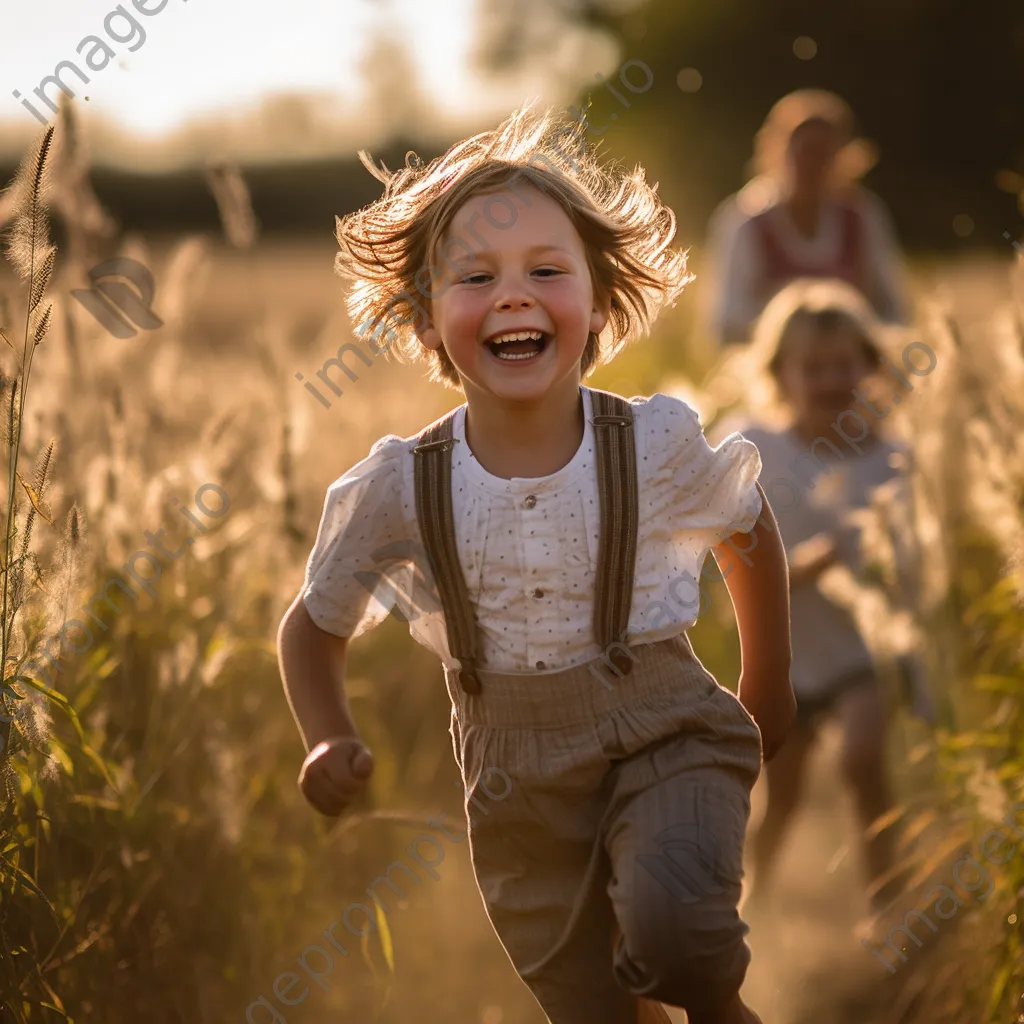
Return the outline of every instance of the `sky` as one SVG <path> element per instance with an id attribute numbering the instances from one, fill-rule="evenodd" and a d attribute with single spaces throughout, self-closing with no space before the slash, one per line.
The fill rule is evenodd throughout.
<path id="1" fill-rule="evenodd" d="M 312 95 L 325 123 L 348 126 L 340 135 L 377 134 L 390 111 L 371 109 L 365 62 L 382 35 L 406 50 L 417 88 L 396 82 L 398 93 L 416 94 L 420 106 L 442 129 L 456 129 L 507 110 L 525 97 L 524 88 L 553 103 L 570 98 L 581 80 L 580 63 L 606 72 L 616 65 L 612 44 L 575 26 L 553 34 L 564 41 L 554 59 L 510 74 L 504 81 L 483 81 L 471 59 L 479 25 L 476 0 L 133 0 L 152 14 L 144 15 L 128 0 L 119 5 L 142 27 L 145 40 L 123 15 L 108 16 L 119 7 L 113 0 L 0 0 L 0 28 L 5 42 L 0 74 L 0 149 L 20 148 L 42 125 L 21 103 L 26 99 L 47 119 L 54 115 L 33 92 L 61 61 L 71 60 L 91 79 L 87 86 L 70 69 L 61 76 L 81 102 L 81 114 L 129 133 L 140 152 L 197 121 L 251 120 L 263 101 L 281 95 Z M 92 41 L 78 49 L 87 36 L 99 37 L 114 53 L 113 59 Z M 60 93 L 52 83 L 46 91 L 55 99 Z M 369 140 L 345 138 L 346 147 Z"/>
<path id="2" fill-rule="evenodd" d="M 10 93 L 17 88 L 26 98 L 60 60 L 73 60 L 86 70 L 75 48 L 88 34 L 104 37 L 118 56 L 101 71 L 85 71 L 92 80 L 81 92 L 90 97 L 90 107 L 137 133 L 157 135 L 182 124 L 188 116 L 249 104 L 275 89 L 331 90 L 357 101 L 360 85 L 354 68 L 367 34 L 371 4 L 354 0 L 292 0 L 288 4 L 263 0 L 167 0 L 166 6 L 146 18 L 127 1 L 122 5 L 143 27 L 147 39 L 130 53 L 132 28 L 119 16 L 110 25 L 126 42 L 114 41 L 103 28 L 106 17 L 117 6 L 109 0 L 39 0 L 31 4 L 2 0 L 5 55 L 0 75 L 3 119 L 30 116 Z M 78 80 L 72 71 L 64 80 L 78 93 Z M 161 0 L 148 0 L 143 6 L 156 11 Z M 452 5 L 464 5 L 461 0 L 446 0 Z"/>

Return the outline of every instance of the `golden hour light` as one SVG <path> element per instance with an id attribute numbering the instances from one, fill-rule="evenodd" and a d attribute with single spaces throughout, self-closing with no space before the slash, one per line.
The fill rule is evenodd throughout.
<path id="1" fill-rule="evenodd" d="M 1024 1019 L 1021 898 L 1024 888 L 1024 91 L 1024 6 L 1012 5 L 686 3 L 669 0 L 4 0 L 0 73 L 0 665 L 0 1024 L 436 1024 L 993 1024 Z"/>

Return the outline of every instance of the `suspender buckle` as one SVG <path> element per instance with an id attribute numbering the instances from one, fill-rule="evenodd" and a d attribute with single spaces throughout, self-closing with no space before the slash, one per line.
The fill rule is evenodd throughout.
<path id="1" fill-rule="evenodd" d="M 460 671 L 459 676 L 460 685 L 464 693 L 468 695 L 478 695 L 481 691 L 481 685 L 477 676 L 471 672 L 466 672 Z"/>
<path id="2" fill-rule="evenodd" d="M 592 421 L 595 426 L 613 425 L 623 427 L 627 427 L 632 425 L 632 421 L 629 417 L 614 415 L 595 415 Z"/>

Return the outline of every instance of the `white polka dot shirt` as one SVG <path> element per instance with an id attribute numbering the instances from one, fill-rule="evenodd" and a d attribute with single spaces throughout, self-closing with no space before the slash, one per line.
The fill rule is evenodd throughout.
<path id="1" fill-rule="evenodd" d="M 452 491 L 457 550 L 479 627 L 483 669 L 517 673 L 553 672 L 591 660 L 602 653 L 593 637 L 593 609 L 600 527 L 599 500 L 590 392 L 583 387 L 585 430 L 581 445 L 567 466 L 546 477 L 502 479 L 489 474 L 474 457 L 465 440 L 465 406 L 458 409 L 453 426 Z M 762 507 L 755 485 L 761 466 L 756 447 L 734 433 L 713 450 L 707 443 L 694 410 L 681 401 L 659 394 L 647 400 L 633 399 L 640 507 L 635 582 L 626 643 L 651 642 L 677 634 L 694 624 L 700 601 L 696 582 L 709 549 L 732 533 L 750 530 Z M 418 441 L 391 436 L 376 443 L 370 455 L 329 487 L 317 539 L 307 567 L 304 603 L 316 625 L 337 636 L 355 637 L 376 625 L 393 610 L 409 621 L 412 636 L 437 654 L 448 668 L 459 667 L 448 651 L 443 614 L 423 547 L 415 514 L 413 448 Z"/>

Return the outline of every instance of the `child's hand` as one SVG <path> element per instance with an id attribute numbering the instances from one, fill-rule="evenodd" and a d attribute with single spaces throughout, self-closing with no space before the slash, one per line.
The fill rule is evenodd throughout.
<path id="1" fill-rule="evenodd" d="M 763 672 L 745 673 L 740 680 L 739 698 L 761 731 L 763 758 L 765 762 L 770 761 L 781 747 L 796 721 L 796 698 L 788 677 L 780 679 Z"/>
<path id="2" fill-rule="evenodd" d="M 307 800 L 322 814 L 333 817 L 340 816 L 365 789 L 373 772 L 373 759 L 371 753 L 356 735 L 335 737 L 318 743 L 305 758 L 298 780 L 300 789 Z"/>

